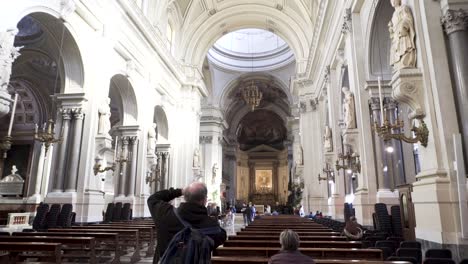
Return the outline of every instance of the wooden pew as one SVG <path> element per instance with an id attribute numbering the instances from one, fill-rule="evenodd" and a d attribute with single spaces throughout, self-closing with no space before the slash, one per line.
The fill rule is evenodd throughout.
<path id="1" fill-rule="evenodd" d="M 359 241 L 301 241 L 300 244 L 301 248 L 362 248 L 362 243 Z M 222 245 L 225 247 L 276 247 L 280 248 L 281 246 L 279 240 L 233 240 L 229 239 Z"/>
<path id="2" fill-rule="evenodd" d="M 62 255 L 62 259 L 72 259 L 83 258 L 87 259 L 87 262 L 92 264 L 97 263 L 96 259 L 95 244 L 95 237 L 71 237 L 49 236 L 0 236 L 0 242 L 37 242 L 58 243 L 62 243 L 62 249 L 64 252 Z M 76 253 L 73 254 L 67 253 L 72 251 Z"/>
<path id="3" fill-rule="evenodd" d="M 118 228 L 122 228 L 139 229 L 140 239 L 141 243 L 146 242 L 148 247 L 146 254 L 146 258 L 154 255 L 155 249 L 156 228 L 154 224 L 150 225 L 144 224 L 132 224 L 128 222 L 123 223 L 121 222 L 114 222 L 112 223 L 86 225 L 86 227 L 90 227 L 94 228 L 95 227 Z"/>
<path id="4" fill-rule="evenodd" d="M 95 238 L 95 252 L 98 257 L 99 262 L 109 258 L 110 257 L 103 255 L 108 252 L 112 252 L 114 256 L 112 257 L 111 262 L 113 264 L 120 264 L 120 257 L 122 254 L 119 241 L 119 233 L 109 233 L 87 232 L 30 232 L 13 232 L 12 236 L 26 237 L 33 236 L 41 236 L 64 237 L 81 237 L 86 236 Z"/>
<path id="5" fill-rule="evenodd" d="M 97 228 L 75 227 L 70 228 L 58 228 L 48 229 L 49 232 L 64 232 L 87 233 L 91 233 L 95 232 L 106 233 L 118 233 L 120 236 L 119 241 L 121 249 L 124 250 L 128 247 L 132 247 L 134 252 L 131 258 L 131 263 L 135 263 L 141 259 L 140 252 L 139 231 L 136 229 L 119 229 L 115 228 L 113 229 L 101 228 L 103 229 Z"/>
<path id="6" fill-rule="evenodd" d="M 245 228 L 241 228 L 241 231 L 261 231 L 265 232 L 276 231 L 282 231 L 286 229 L 290 229 L 295 231 L 297 232 L 301 231 L 306 232 L 306 231 L 313 232 L 332 232 L 332 229 L 326 228 L 311 228 L 291 227 L 286 227 L 282 228 L 274 227 L 265 228 L 251 227 L 247 227 Z"/>
<path id="7" fill-rule="evenodd" d="M 212 264 L 268 264 L 269 258 L 247 257 L 240 257 L 232 258 L 234 257 L 229 257 L 213 256 L 212 259 Z M 321 264 L 357 264 L 355 263 L 364 264 L 411 264 L 410 262 L 400 261 L 369 261 L 351 260 L 321 259 L 317 259 L 314 263 Z"/>
<path id="8" fill-rule="evenodd" d="M 246 235 L 241 232 L 238 235 L 230 236 L 229 237 L 230 240 L 272 240 L 278 241 L 279 240 L 279 236 L 266 234 L 267 235 Z M 300 240 L 303 241 L 348 241 L 347 237 L 343 236 L 300 236 Z"/>
<path id="9" fill-rule="evenodd" d="M 383 256 L 382 255 L 382 251 L 378 249 L 352 249 L 332 248 L 334 249 L 326 248 L 300 248 L 301 253 L 309 256 L 315 259 L 349 259 L 370 260 L 374 260 L 381 261 Z M 234 257 L 240 256 L 263 257 L 268 258 L 279 252 L 280 248 L 278 247 L 223 247 L 217 248 L 214 252 L 214 256 L 229 256 Z"/>
<path id="10" fill-rule="evenodd" d="M 134 243 L 137 242 L 138 249 L 136 247 L 135 250 L 140 250 L 141 250 L 143 246 L 143 240 L 149 242 L 147 238 L 142 234 L 145 233 L 147 234 L 150 233 L 152 234 L 152 228 L 150 227 L 142 227 L 134 226 L 136 227 L 125 226 L 99 225 L 89 225 L 85 226 L 73 226 L 70 228 L 75 229 L 83 229 L 102 230 L 106 230 L 137 231 L 136 234 L 134 234 L 126 233 L 127 236 L 122 238 L 124 242 L 126 237 L 127 239 L 128 245 L 133 246 Z M 137 238 L 136 240 L 134 239 Z"/>
<path id="11" fill-rule="evenodd" d="M 300 236 L 339 236 L 342 235 L 338 232 L 329 232 L 301 231 L 297 231 L 299 232 L 295 232 Z M 279 238 L 281 231 L 268 231 L 270 232 L 262 231 L 241 231 L 236 233 L 238 234 L 238 235 L 242 233 L 242 234 L 249 235 L 263 235 L 267 234 L 271 235 L 275 235 Z"/>
<path id="12" fill-rule="evenodd" d="M 31 242 L 0 242 L 0 249 L 3 251 L 9 252 L 10 259 L 13 259 L 14 264 L 19 256 L 28 258 L 27 257 L 44 259 L 48 262 L 53 263 L 62 263 L 62 252 L 61 254 L 62 245 L 59 243 L 32 242 Z"/>

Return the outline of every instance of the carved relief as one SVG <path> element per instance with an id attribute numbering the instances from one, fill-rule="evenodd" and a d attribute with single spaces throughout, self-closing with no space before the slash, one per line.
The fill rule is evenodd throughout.
<path id="1" fill-rule="evenodd" d="M 349 8 L 345 10 L 345 14 L 343 18 L 342 33 L 345 34 L 351 32 L 352 28 L 352 21 L 351 8 L 350 10 Z"/>

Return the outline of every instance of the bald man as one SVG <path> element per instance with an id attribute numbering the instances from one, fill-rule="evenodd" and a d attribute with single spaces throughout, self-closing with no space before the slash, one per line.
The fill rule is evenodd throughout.
<path id="1" fill-rule="evenodd" d="M 174 213 L 174 207 L 169 203 L 174 199 L 184 195 L 185 201 L 176 209 L 180 217 L 197 229 L 202 228 L 219 227 L 220 233 L 213 235 L 209 235 L 214 241 L 215 248 L 224 243 L 226 239 L 226 231 L 219 226 L 217 220 L 209 217 L 205 206 L 207 202 L 207 188 L 204 183 L 194 182 L 182 190 L 171 188 L 167 190 L 162 190 L 157 192 L 150 196 L 147 202 L 148 206 L 157 229 L 157 245 L 153 263 L 158 263 L 160 257 L 162 257 L 173 236 L 178 232 L 184 228 L 183 224 L 179 221 Z"/>

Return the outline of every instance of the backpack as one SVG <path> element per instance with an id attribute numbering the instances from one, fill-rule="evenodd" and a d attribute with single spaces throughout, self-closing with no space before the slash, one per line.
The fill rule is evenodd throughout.
<path id="1" fill-rule="evenodd" d="M 184 226 L 184 228 L 174 235 L 169 244 L 159 263 L 162 264 L 190 264 L 194 263 L 205 264 L 211 264 L 211 252 L 214 246 L 214 241 L 207 235 L 220 233 L 221 231 L 220 226 L 198 229 L 193 228 L 190 224 L 182 219 L 174 207 L 174 213 L 178 219 Z"/>

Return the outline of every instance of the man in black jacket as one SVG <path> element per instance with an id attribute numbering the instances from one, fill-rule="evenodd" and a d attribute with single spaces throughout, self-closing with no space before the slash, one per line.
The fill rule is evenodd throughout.
<path id="1" fill-rule="evenodd" d="M 207 201 L 207 186 L 203 183 L 195 182 L 187 186 L 184 190 L 171 188 L 168 190 L 162 190 L 157 192 L 150 196 L 147 202 L 153 219 L 157 229 L 157 245 L 153 263 L 157 263 L 164 253 L 172 238 L 175 234 L 184 228 L 183 224 L 179 221 L 174 213 L 173 207 L 169 202 L 174 199 L 183 195 L 186 202 L 181 204 L 177 209 L 179 216 L 190 224 L 195 228 L 219 227 L 218 221 L 209 217 L 205 205 Z M 213 235 L 209 235 L 214 241 L 215 248 L 224 243 L 226 239 L 226 231 L 220 227 L 220 233 Z"/>

